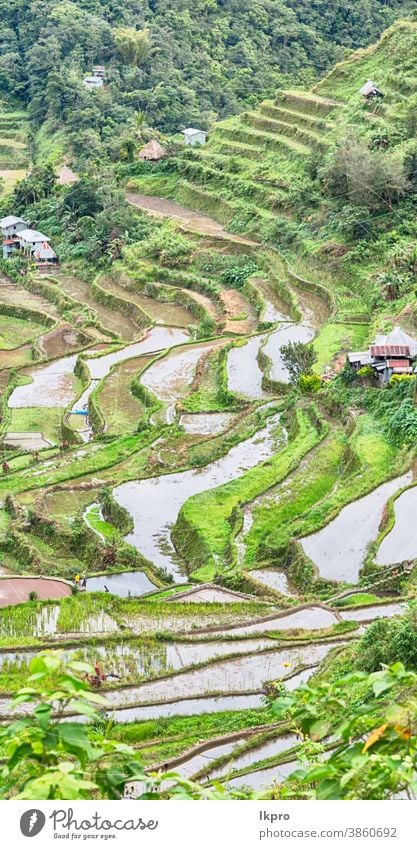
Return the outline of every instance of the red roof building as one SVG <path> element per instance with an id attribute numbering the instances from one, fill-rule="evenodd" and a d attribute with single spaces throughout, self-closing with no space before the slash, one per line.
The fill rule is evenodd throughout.
<path id="1" fill-rule="evenodd" d="M 387 361 L 387 368 L 398 369 L 410 368 L 410 360 L 408 359 L 402 359 L 398 360 L 394 359 L 390 359 L 388 360 Z"/>
<path id="2" fill-rule="evenodd" d="M 371 355 L 373 357 L 395 357 L 410 358 L 410 350 L 409 346 L 395 345 L 372 345 L 370 349 Z"/>

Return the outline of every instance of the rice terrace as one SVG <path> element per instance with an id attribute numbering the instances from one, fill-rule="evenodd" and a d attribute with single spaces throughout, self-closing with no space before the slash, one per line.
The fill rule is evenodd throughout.
<path id="1" fill-rule="evenodd" d="M 368 40 L 341 41 L 314 63 L 268 72 L 245 97 L 243 82 L 224 92 L 230 105 L 221 109 L 218 96 L 200 93 L 200 121 L 192 95 L 172 93 L 168 111 L 155 75 L 168 67 L 159 15 L 131 30 L 128 9 L 121 24 L 84 3 L 42 3 L 56 9 L 46 26 L 60 56 L 44 74 L 45 96 L 33 80 L 39 57 L 21 22 L 35 4 L 21 0 L 11 39 L 28 63 L 28 78 L 0 84 L 0 225 L 3 253 L 0 262 L 0 751 L 4 798 L 170 798 L 374 799 L 414 798 L 417 763 L 417 522 L 416 478 L 417 268 L 416 231 L 417 187 L 416 91 L 417 19 L 398 3 L 377 22 Z M 125 765 L 119 772 L 91 766 L 87 752 L 108 737 Z M 62 723 L 62 750 L 40 755 L 30 735 L 44 734 L 44 723 Z M 51 777 L 64 749 L 75 773 L 72 789 Z M 27 773 L 19 761 L 17 739 L 28 753 Z M 67 22 L 65 7 L 77 9 L 78 25 Z M 83 788 L 78 760 L 92 784 Z M 408 745 L 410 763 L 396 768 Z"/>

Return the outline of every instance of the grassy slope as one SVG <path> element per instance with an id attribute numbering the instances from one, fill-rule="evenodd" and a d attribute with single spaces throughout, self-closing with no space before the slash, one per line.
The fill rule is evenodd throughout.
<path id="1" fill-rule="evenodd" d="M 325 427 L 320 434 L 306 412 L 298 410 L 296 415 L 298 427 L 295 437 L 289 442 L 288 446 L 274 455 L 266 462 L 256 467 L 230 483 L 189 499 L 182 509 L 176 526 L 175 541 L 182 553 L 195 567 L 199 567 L 197 574 L 200 579 L 209 580 L 219 571 L 219 562 L 223 566 L 230 558 L 229 549 L 233 526 L 236 520 L 236 510 L 282 479 L 300 462 L 302 458 L 325 434 Z"/>
<path id="2" fill-rule="evenodd" d="M 355 470 L 349 474 L 349 465 L 343 472 L 343 452 L 347 449 L 346 438 L 339 432 L 333 432 L 330 441 L 314 454 L 309 468 L 293 478 L 290 491 L 278 504 L 256 508 L 254 512 L 254 522 L 247 538 L 247 558 L 249 565 L 255 558 L 259 547 L 263 557 L 283 555 L 290 539 L 302 537 L 322 527 L 339 513 L 343 506 L 371 490 L 381 483 L 409 466 L 411 460 L 407 453 L 398 452 L 385 437 L 379 425 L 368 415 L 363 415 L 358 420 L 348 444 L 353 459 Z"/>

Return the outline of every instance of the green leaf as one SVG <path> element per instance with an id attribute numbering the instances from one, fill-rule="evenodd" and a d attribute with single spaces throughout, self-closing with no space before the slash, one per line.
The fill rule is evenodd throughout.
<path id="1" fill-rule="evenodd" d="M 61 723 L 56 727 L 56 731 L 64 744 L 73 748 L 77 748 L 82 749 L 89 753 L 93 753 L 93 747 L 88 735 L 87 729 L 79 723 Z"/>
<path id="2" fill-rule="evenodd" d="M 271 709 L 273 714 L 277 716 L 281 716 L 287 714 L 290 709 L 294 703 L 294 698 L 283 696 L 272 703 Z"/>
<path id="3" fill-rule="evenodd" d="M 36 718 L 41 728 L 45 730 L 47 727 L 51 717 L 52 713 L 52 706 L 46 703 L 42 703 L 36 707 L 34 711 L 34 715 Z"/>
<path id="4" fill-rule="evenodd" d="M 93 706 L 89 705 L 87 702 L 75 699 L 71 701 L 71 709 L 78 714 L 83 715 L 95 719 L 99 717 L 97 710 L 95 710 Z"/>
<path id="5" fill-rule="evenodd" d="M 315 740 L 320 740 L 327 736 L 331 729 L 331 722 L 324 720 L 318 720 L 312 724 L 309 730 L 310 736 Z"/>
<path id="6" fill-rule="evenodd" d="M 379 678 L 374 681 L 372 687 L 375 696 L 378 696 L 385 692 L 393 687 L 396 682 L 394 678 L 393 680 L 388 674 L 384 674 Z"/>
<path id="7" fill-rule="evenodd" d="M 343 798 L 341 794 L 340 789 L 339 783 L 337 780 L 327 779 L 319 783 L 316 792 L 316 798 L 322 800 L 338 800 Z"/>
<path id="8" fill-rule="evenodd" d="M 90 664 L 84 662 L 78 661 L 72 661 L 66 665 L 67 667 L 75 671 L 85 673 L 90 673 L 94 672 L 94 667 Z"/>
<path id="9" fill-rule="evenodd" d="M 29 666 L 30 673 L 43 673 L 50 674 L 57 671 L 60 667 L 62 663 L 62 656 L 55 653 L 42 653 L 31 660 Z"/>

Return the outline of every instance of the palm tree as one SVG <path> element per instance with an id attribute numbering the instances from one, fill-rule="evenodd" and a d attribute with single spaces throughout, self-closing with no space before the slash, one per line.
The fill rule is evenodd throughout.
<path id="1" fill-rule="evenodd" d="M 146 117 L 144 111 L 136 111 L 132 119 L 132 124 L 134 136 L 140 141 L 144 140 L 143 139 L 143 135 L 146 125 Z"/>

